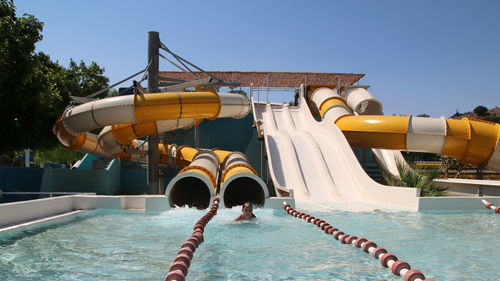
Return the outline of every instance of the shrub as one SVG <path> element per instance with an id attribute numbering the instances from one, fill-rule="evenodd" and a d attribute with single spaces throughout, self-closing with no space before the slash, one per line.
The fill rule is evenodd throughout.
<path id="1" fill-rule="evenodd" d="M 433 181 L 437 178 L 442 174 L 442 169 L 432 169 L 416 170 L 404 165 L 400 162 L 397 163 L 397 167 L 400 177 L 393 177 L 386 175 L 384 175 L 386 181 L 389 185 L 393 186 L 397 186 L 413 188 L 421 188 L 421 197 L 441 196 L 445 195 L 448 189 L 440 183 Z"/>

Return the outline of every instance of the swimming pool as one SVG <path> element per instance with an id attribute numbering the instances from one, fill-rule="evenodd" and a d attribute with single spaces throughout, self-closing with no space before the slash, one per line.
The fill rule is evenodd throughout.
<path id="1" fill-rule="evenodd" d="M 9 234 L 0 234 L 0 271 L 6 280 L 163 280 L 181 244 L 191 235 L 194 224 L 207 210 L 176 208 L 165 212 L 148 212 L 98 209 L 79 215 L 69 222 L 47 225 Z M 189 270 L 187 280 L 402 280 L 369 255 L 350 245 L 343 245 L 314 226 L 287 214 L 283 210 L 256 209 L 257 222 L 231 222 L 240 212 L 239 208 L 220 209 L 204 230 L 205 241 L 196 251 Z M 427 278 L 438 280 L 500 280 L 499 269 L 500 251 L 495 250 L 500 241 L 500 216 L 488 210 L 464 213 L 450 212 L 444 213 L 390 212 L 384 211 L 362 212 L 307 210 L 296 208 L 320 218 L 347 233 L 365 237 L 377 243 L 425 274 Z"/>

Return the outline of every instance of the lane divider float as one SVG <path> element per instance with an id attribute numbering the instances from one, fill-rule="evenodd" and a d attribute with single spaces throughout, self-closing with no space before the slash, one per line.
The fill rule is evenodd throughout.
<path id="1" fill-rule="evenodd" d="M 170 266 L 169 271 L 165 278 L 165 281 L 184 281 L 188 273 L 188 269 L 191 263 L 192 258 L 194 253 L 199 245 L 205 240 L 203 235 L 205 227 L 210 220 L 216 215 L 219 205 L 220 197 L 215 197 L 211 208 L 203 217 L 199 219 L 197 223 L 195 224 L 193 233 L 182 245 L 176 256 L 172 265 Z"/>
<path id="2" fill-rule="evenodd" d="M 481 200 L 488 210 L 489 209 L 493 210 L 497 213 L 500 213 L 500 206 L 494 206 L 493 203 L 487 201 L 483 199 Z"/>
<path id="3" fill-rule="evenodd" d="M 424 275 L 421 271 L 415 269 L 411 269 L 411 266 L 406 262 L 398 259 L 393 253 L 389 253 L 384 247 L 378 247 L 376 243 L 365 238 L 347 234 L 332 226 L 323 220 L 295 210 L 291 206 L 285 202 L 283 202 L 285 211 L 292 216 L 302 219 L 317 226 L 328 235 L 333 235 L 334 239 L 338 240 L 343 244 L 352 244 L 356 247 L 371 255 L 376 259 L 380 260 L 381 265 L 387 268 L 391 268 L 393 274 L 399 276 L 403 276 L 405 281 L 434 281 L 431 279 L 426 279 Z"/>

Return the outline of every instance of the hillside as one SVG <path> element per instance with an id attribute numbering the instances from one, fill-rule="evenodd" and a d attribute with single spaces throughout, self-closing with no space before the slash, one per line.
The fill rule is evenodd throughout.
<path id="1" fill-rule="evenodd" d="M 500 107 L 496 107 L 489 109 L 483 114 L 474 113 L 479 111 L 475 109 L 474 112 L 459 113 L 458 111 L 452 116 L 449 118 L 456 119 L 460 119 L 464 117 L 466 117 L 472 119 L 480 119 L 492 122 L 500 123 Z"/>

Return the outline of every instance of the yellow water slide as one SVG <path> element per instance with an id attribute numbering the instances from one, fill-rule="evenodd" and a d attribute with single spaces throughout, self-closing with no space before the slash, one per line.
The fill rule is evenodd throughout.
<path id="1" fill-rule="evenodd" d="M 313 91 L 310 96 L 311 105 L 317 108 L 323 120 L 334 123 L 341 129 L 351 146 L 435 153 L 451 156 L 462 162 L 469 163 L 481 167 L 499 170 L 500 166 L 500 125 L 486 121 L 463 118 L 459 120 L 452 119 L 403 116 L 364 115 L 358 116 L 354 115 L 343 98 L 330 88 L 321 87 Z M 358 106 L 369 107 L 370 103 Z"/>
<path id="2" fill-rule="evenodd" d="M 53 128 L 54 133 L 62 144 L 69 149 L 111 158 L 119 158 L 123 160 L 139 161 L 144 158 L 142 152 L 147 151 L 147 143 L 137 139 L 150 135 L 158 134 L 177 129 L 186 129 L 198 124 L 204 119 L 212 120 L 225 117 L 242 118 L 250 112 L 249 99 L 243 94 L 206 92 L 178 92 L 139 94 L 113 97 L 97 100 L 66 109 Z M 232 171 L 231 177 L 225 176 L 228 182 L 247 176 L 253 184 L 253 192 L 267 195 L 267 189 L 248 162 L 245 163 L 251 168 L 235 170 L 229 166 L 222 167 L 220 163 L 225 163 L 231 152 L 197 149 L 187 146 L 167 145 L 159 144 L 158 150 L 160 164 L 175 168 L 183 168 L 173 180 L 167 189 L 171 205 L 187 205 L 202 208 L 208 207 L 211 196 L 215 195 L 217 184 L 217 177 L 221 168 L 224 176 Z M 98 135 L 88 132 L 99 128 L 103 128 Z M 262 206 L 264 201 L 250 200 Z M 228 205 L 235 203 L 230 201 Z"/>
<path id="3" fill-rule="evenodd" d="M 166 192 L 169 196 L 169 201 L 172 206 L 181 206 L 186 205 L 202 209 L 209 206 L 210 198 L 216 193 L 218 180 L 219 170 L 222 172 L 220 178 L 220 194 L 222 198 L 222 203 L 226 207 L 231 207 L 241 205 L 246 202 L 251 202 L 262 207 L 269 195 L 266 185 L 260 178 L 255 170 L 249 163 L 248 159 L 243 153 L 226 151 L 217 149 L 208 150 L 204 149 L 197 149 L 185 146 L 181 146 L 178 153 L 177 162 L 190 162 L 190 164 L 182 169 L 167 185 Z M 172 145 L 169 150 L 174 146 Z"/>

